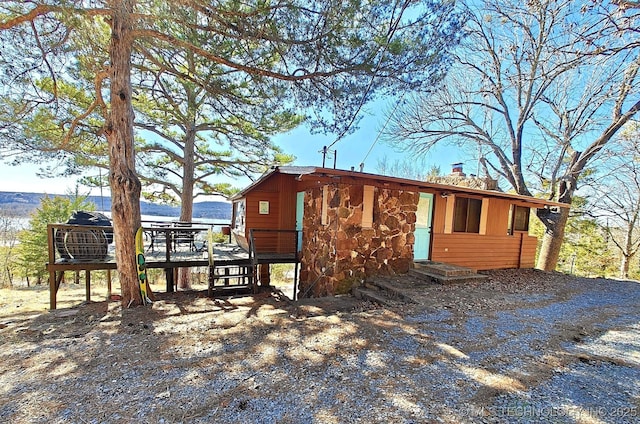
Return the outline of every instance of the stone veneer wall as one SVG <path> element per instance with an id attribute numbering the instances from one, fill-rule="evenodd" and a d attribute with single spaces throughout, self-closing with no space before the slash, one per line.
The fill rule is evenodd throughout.
<path id="1" fill-rule="evenodd" d="M 419 193 L 376 187 L 374 196 L 373 219 L 373 228 L 362 228 L 363 198 L 363 185 L 331 184 L 328 191 L 327 225 L 322 225 L 322 187 L 306 190 L 304 201 L 303 238 L 300 278 L 300 297 L 335 295 L 348 292 L 353 285 L 361 284 L 365 277 L 376 275 L 386 275 L 409 272 L 413 259 L 414 231 Z"/>

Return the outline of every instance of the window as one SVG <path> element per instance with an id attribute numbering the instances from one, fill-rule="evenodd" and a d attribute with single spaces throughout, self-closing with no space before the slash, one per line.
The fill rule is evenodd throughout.
<path id="1" fill-rule="evenodd" d="M 478 199 L 462 197 L 455 197 L 453 231 L 456 232 L 479 233 L 480 227 L 480 219 L 482 207 L 482 201 Z"/>
<path id="2" fill-rule="evenodd" d="M 530 212 L 530 208 L 520 206 L 512 205 L 512 221 L 510 224 L 511 228 L 510 232 L 512 235 L 513 231 L 528 231 L 529 227 Z"/>
<path id="3" fill-rule="evenodd" d="M 234 212 L 235 212 L 233 221 L 234 225 L 234 228 L 241 232 L 245 231 L 246 207 L 245 199 L 242 199 L 234 202 Z"/>

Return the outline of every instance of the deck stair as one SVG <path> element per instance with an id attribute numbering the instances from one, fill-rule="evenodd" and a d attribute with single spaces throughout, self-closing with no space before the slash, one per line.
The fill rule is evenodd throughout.
<path id="1" fill-rule="evenodd" d="M 254 267 L 249 260 L 245 263 L 230 265 L 224 265 L 218 264 L 209 267 L 208 296 L 214 296 L 236 293 L 250 293 L 255 292 L 256 288 L 255 282 Z"/>
<path id="2" fill-rule="evenodd" d="M 478 274 L 473 269 L 450 264 L 427 261 L 414 262 L 414 268 L 409 271 L 410 275 L 430 282 L 443 284 L 468 282 L 477 281 L 482 281 L 488 278 L 486 275 Z"/>

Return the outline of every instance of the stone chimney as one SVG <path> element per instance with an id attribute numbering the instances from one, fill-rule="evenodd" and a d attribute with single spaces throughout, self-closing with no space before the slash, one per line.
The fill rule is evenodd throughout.
<path id="1" fill-rule="evenodd" d="M 427 181 L 435 183 L 465 187 L 479 189 L 501 191 L 497 185 L 497 181 L 490 178 L 481 178 L 472 174 L 468 177 L 463 171 L 463 163 L 454 163 L 452 166 L 452 170 L 451 174 L 444 176 L 433 176 L 427 177 Z"/>
<path id="2" fill-rule="evenodd" d="M 463 171 L 463 163 L 455 163 L 453 164 L 452 165 L 452 171 L 450 175 L 452 176 L 465 177 L 466 175 Z"/>

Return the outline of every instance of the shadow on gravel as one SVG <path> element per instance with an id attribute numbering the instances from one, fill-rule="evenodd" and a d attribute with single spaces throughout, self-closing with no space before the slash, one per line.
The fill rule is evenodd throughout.
<path id="1" fill-rule="evenodd" d="M 122 311 L 117 303 L 85 304 L 66 317 L 46 314 L 25 326 L 33 330 L 53 326 L 47 337 L 14 336 L 13 344 L 3 342 L 0 354 L 0 421 L 19 424 L 30 422 L 80 422 L 289 423 L 556 422 L 581 422 L 580 416 L 597 406 L 610 415 L 592 415 L 604 422 L 628 422 L 611 418 L 638 403 L 639 366 L 628 358 L 639 357 L 638 326 L 640 319 L 640 286 L 633 283 L 569 278 L 550 273 L 496 272 L 486 285 L 429 286 L 415 297 L 426 301 L 390 309 L 348 298 L 315 299 L 296 302 L 268 294 L 212 300 L 199 292 L 176 293 L 162 296 L 151 306 Z"/>

